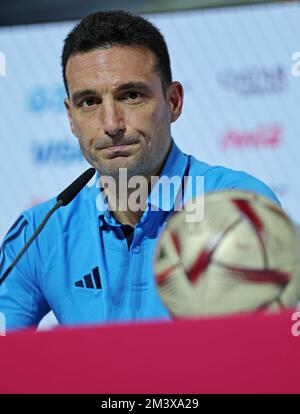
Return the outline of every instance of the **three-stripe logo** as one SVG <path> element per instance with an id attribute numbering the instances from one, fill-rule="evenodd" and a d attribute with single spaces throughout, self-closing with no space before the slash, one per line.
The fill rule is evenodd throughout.
<path id="1" fill-rule="evenodd" d="M 97 267 L 93 269 L 91 274 L 88 274 L 83 277 L 83 279 L 81 279 L 75 282 L 75 286 L 77 287 L 93 289 L 102 289 L 102 286 L 100 277 L 99 268 Z"/>

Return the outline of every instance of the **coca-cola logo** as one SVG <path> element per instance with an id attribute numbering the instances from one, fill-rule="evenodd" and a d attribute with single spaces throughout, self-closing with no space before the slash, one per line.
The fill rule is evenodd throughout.
<path id="1" fill-rule="evenodd" d="M 217 74 L 217 79 L 223 88 L 240 95 L 245 96 L 280 93 L 286 89 L 287 83 L 287 76 L 285 68 L 280 65 L 271 68 L 261 67 L 250 67 L 239 70 L 227 69 Z"/>
<path id="2" fill-rule="evenodd" d="M 261 125 L 256 128 L 256 129 L 248 131 L 244 131 L 230 130 L 226 131 L 221 139 L 220 143 L 223 150 L 227 150 L 231 148 L 244 149 L 252 147 L 257 148 L 269 148 L 273 149 L 278 147 L 282 141 L 282 136 L 283 130 L 282 126 L 276 123 L 271 124 Z"/>

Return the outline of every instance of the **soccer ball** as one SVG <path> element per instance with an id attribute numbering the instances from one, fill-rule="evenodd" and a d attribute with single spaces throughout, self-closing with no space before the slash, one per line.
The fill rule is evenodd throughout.
<path id="1" fill-rule="evenodd" d="M 221 315 L 249 312 L 260 310 L 274 311 L 295 306 L 300 301 L 300 238 L 296 227 L 282 209 L 263 196 L 244 191 L 222 191 L 199 196 L 170 218 L 158 241 L 154 261 L 154 271 L 159 294 L 163 302 L 172 315 L 179 317 L 207 315 Z M 186 207 L 189 206 L 189 216 L 192 204 L 199 207 L 202 201 L 204 209 L 203 219 L 194 222 L 189 219 Z"/>

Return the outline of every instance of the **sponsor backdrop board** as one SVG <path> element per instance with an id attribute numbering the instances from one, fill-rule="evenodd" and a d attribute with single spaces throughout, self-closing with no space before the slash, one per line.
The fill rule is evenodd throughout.
<path id="1" fill-rule="evenodd" d="M 185 103 L 182 116 L 173 126 L 173 137 L 183 150 L 206 162 L 244 170 L 262 179 L 274 189 L 281 201 L 283 206 L 296 222 L 300 222 L 298 203 L 300 199 L 300 187 L 298 183 L 300 159 L 300 52 L 300 2 L 293 3 L 271 4 L 149 15 L 150 19 L 161 29 L 168 43 L 172 62 L 174 80 L 181 80 L 185 89 Z M 73 24 L 71 22 L 0 28 L 0 180 L 1 190 L 0 239 L 22 210 L 56 195 L 89 165 L 81 157 L 76 138 L 70 132 L 63 103 L 65 93 L 61 77 L 60 58 L 63 40 Z"/>

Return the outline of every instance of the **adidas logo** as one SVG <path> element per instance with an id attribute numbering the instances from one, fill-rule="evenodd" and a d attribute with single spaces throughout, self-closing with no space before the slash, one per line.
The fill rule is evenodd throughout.
<path id="1" fill-rule="evenodd" d="M 99 268 L 97 267 L 92 270 L 92 274 L 88 274 L 83 277 L 84 278 L 80 280 L 75 282 L 75 286 L 78 287 L 93 289 L 102 289 L 101 281 L 100 277 Z"/>

